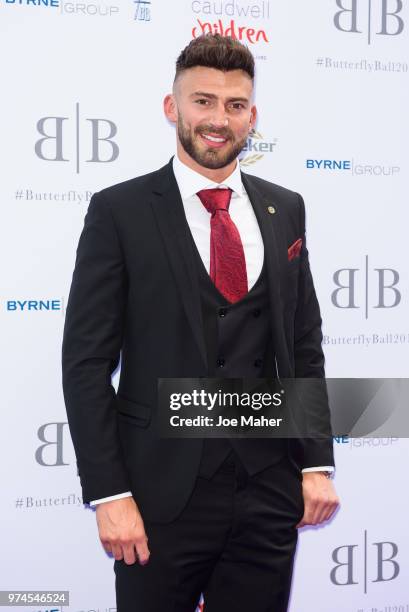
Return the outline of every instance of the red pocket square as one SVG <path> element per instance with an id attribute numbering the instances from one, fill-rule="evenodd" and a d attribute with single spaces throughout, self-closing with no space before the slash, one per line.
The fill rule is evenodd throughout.
<path id="1" fill-rule="evenodd" d="M 302 240 L 303 239 L 299 238 L 288 248 L 288 261 L 292 261 L 294 259 L 299 256 L 301 250 L 302 244 Z"/>

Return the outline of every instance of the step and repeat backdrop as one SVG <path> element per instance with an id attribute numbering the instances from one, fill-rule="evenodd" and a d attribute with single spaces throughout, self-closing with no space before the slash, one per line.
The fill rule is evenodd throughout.
<path id="1" fill-rule="evenodd" d="M 92 192 L 165 165 L 175 150 L 175 130 L 163 116 L 162 100 L 171 89 L 176 57 L 192 37 L 209 32 L 235 36 L 249 47 L 256 59 L 256 102 L 259 113 L 256 135 L 249 139 L 241 160 L 243 170 L 302 193 L 307 206 L 307 235 L 314 278 L 322 312 L 327 374 L 332 377 L 406 378 L 409 359 L 408 284 L 408 126 L 409 4 L 407 0 L 235 0 L 92 0 L 0 0 L 1 92 L 1 278 L 0 311 L 2 329 L 1 504 L 2 568 L 0 590 L 62 589 L 70 592 L 69 610 L 76 612 L 114 612 L 115 606 L 113 563 L 99 543 L 94 511 L 83 505 L 61 390 L 61 343 L 65 311 L 79 236 Z M 393 437 L 335 439 L 337 469 L 335 483 L 343 504 L 329 525 L 300 530 L 290 612 L 409 612 L 408 441 L 397 431 Z M 58 609 L 62 606 L 33 604 L 29 610 Z"/>

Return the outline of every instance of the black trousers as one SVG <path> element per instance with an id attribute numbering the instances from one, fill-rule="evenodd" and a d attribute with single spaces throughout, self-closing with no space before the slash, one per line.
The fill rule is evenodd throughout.
<path id="1" fill-rule="evenodd" d="M 281 461 L 250 478 L 236 456 L 232 452 L 210 480 L 199 476 L 188 503 L 175 521 L 165 524 L 144 521 L 151 556 L 147 565 L 126 565 L 123 560 L 114 562 L 117 612 L 194 612 L 202 592 L 205 600 L 204 612 L 283 612 L 287 611 L 298 532 L 295 526 L 303 515 L 302 477 L 297 467 L 285 456 Z"/>

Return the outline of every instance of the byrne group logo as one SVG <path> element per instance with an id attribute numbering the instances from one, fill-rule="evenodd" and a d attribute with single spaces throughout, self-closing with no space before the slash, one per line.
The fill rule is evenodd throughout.
<path id="1" fill-rule="evenodd" d="M 400 565 L 398 559 L 399 548 L 396 542 L 385 540 L 369 542 L 368 531 L 364 530 L 362 543 L 345 544 L 337 547 L 332 551 L 332 559 L 334 563 L 330 572 L 330 580 L 336 587 L 350 587 L 354 585 L 360 585 L 366 595 L 371 586 L 377 583 L 382 584 L 396 580 L 400 573 Z"/>
<path id="2" fill-rule="evenodd" d="M 400 35 L 404 31 L 405 23 L 402 14 L 403 4 L 403 0 L 335 0 L 338 9 L 335 14 L 333 21 L 336 28 L 339 32 L 355 35 L 365 36 L 368 46 L 372 44 L 376 38 L 380 36 L 393 38 Z"/>
<path id="3" fill-rule="evenodd" d="M 366 450 L 369 449 L 377 449 L 386 447 L 390 447 L 399 443 L 402 438 L 395 437 L 373 438 L 371 437 L 367 438 L 350 438 L 349 443 L 350 449 L 353 450 L 358 448 Z"/>
<path id="4" fill-rule="evenodd" d="M 271 141 L 267 141 L 260 132 L 253 129 L 242 151 L 245 156 L 240 158 L 240 166 L 249 166 L 255 164 L 263 158 L 265 154 L 269 154 L 274 152 L 278 142 L 278 138 L 275 138 Z"/>
<path id="5" fill-rule="evenodd" d="M 385 176 L 392 177 L 398 175 L 400 172 L 400 167 L 396 164 L 372 163 L 357 161 L 352 158 L 348 159 L 311 159 L 305 159 L 305 166 L 308 171 L 324 171 L 336 173 L 342 173 L 346 172 L 356 176 L 385 177 Z"/>
<path id="6" fill-rule="evenodd" d="M 77 102 L 72 116 L 49 115 L 40 118 L 37 122 L 36 128 L 40 138 L 36 140 L 34 149 L 37 157 L 46 162 L 74 162 L 76 170 L 76 174 L 80 174 L 80 165 L 83 160 L 87 163 L 111 163 L 117 160 L 119 153 L 119 147 L 114 138 L 117 134 L 117 126 L 112 120 L 105 118 L 87 117 L 80 119 L 80 106 Z M 85 160 L 81 157 L 85 145 Z"/>
<path id="7" fill-rule="evenodd" d="M 67 0 L 1 0 L 4 4 L 22 7 L 26 7 L 30 10 L 34 10 L 34 6 L 40 9 L 60 9 L 56 12 L 60 15 L 71 15 L 81 17 L 112 17 L 119 14 L 119 6 L 115 5 L 108 5 L 105 1 L 101 2 L 97 0 L 74 2 Z"/>
<path id="8" fill-rule="evenodd" d="M 390 447 L 399 443 L 401 438 L 393 437 L 351 437 L 347 435 L 341 436 L 333 436 L 334 444 L 345 447 L 348 446 L 350 450 L 361 448 L 365 450 L 368 449 L 377 449 L 386 447 Z"/>
<path id="9" fill-rule="evenodd" d="M 193 0 L 191 4 L 192 12 L 196 15 L 201 15 L 196 20 L 191 33 L 193 38 L 209 33 L 215 34 L 217 33 L 223 36 L 230 36 L 246 43 L 255 44 L 260 42 L 269 43 L 269 39 L 265 29 L 255 25 L 249 26 L 248 21 L 267 20 L 270 16 L 270 2 L 266 1 L 249 3 L 226 1 L 222 0 L 216 3 L 205 0 Z M 246 25 L 240 24 L 235 20 L 238 18 L 247 20 Z"/>
<path id="10" fill-rule="evenodd" d="M 6 310 L 10 312 L 56 312 L 54 311 L 63 312 L 64 310 L 64 302 L 62 298 L 53 298 L 49 299 L 45 298 L 43 299 L 12 299 L 6 300 Z"/>
<path id="11" fill-rule="evenodd" d="M 378 267 L 370 268 L 368 255 L 366 255 L 364 265 L 360 267 L 349 268 L 349 267 L 337 269 L 332 276 L 335 287 L 331 294 L 331 302 L 335 308 L 349 310 L 354 309 L 363 311 L 367 320 L 370 309 L 381 310 L 397 308 L 401 304 L 402 294 L 399 288 L 400 282 L 400 276 L 398 270 L 388 267 Z"/>
<path id="12" fill-rule="evenodd" d="M 60 5 L 60 0 L 3 0 L 3 3 L 8 5 L 25 6 L 30 6 L 32 7 L 37 6 L 41 8 L 58 8 Z"/>

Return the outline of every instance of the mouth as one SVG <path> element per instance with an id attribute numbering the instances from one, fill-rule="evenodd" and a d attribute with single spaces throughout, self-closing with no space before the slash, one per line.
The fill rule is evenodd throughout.
<path id="1" fill-rule="evenodd" d="M 200 134 L 201 139 L 209 146 L 213 148 L 220 148 L 224 146 L 228 140 L 228 139 L 223 137 L 206 133 L 201 133 L 203 134 Z"/>

